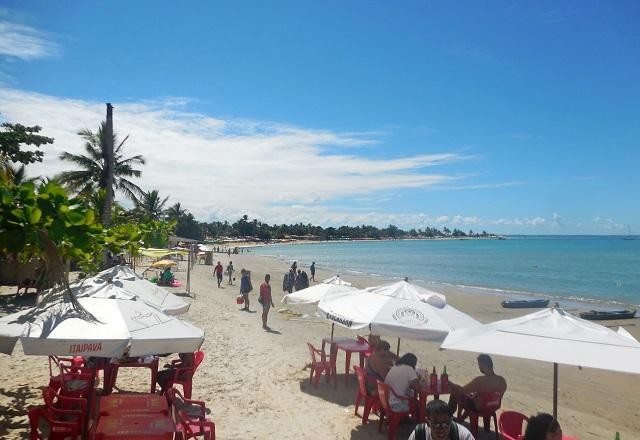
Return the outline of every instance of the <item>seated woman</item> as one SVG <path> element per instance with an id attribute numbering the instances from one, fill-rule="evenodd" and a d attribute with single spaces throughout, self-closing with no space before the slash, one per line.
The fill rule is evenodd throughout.
<path id="1" fill-rule="evenodd" d="M 377 380 L 384 381 L 389 371 L 393 366 L 396 356 L 390 350 L 390 346 L 388 342 L 383 340 L 379 340 L 374 351 L 367 360 L 365 368 L 366 377 L 367 379 L 365 385 L 369 395 L 377 395 L 377 387 L 376 382 Z"/>
<path id="2" fill-rule="evenodd" d="M 417 407 L 415 398 L 419 389 L 419 377 L 415 370 L 417 362 L 417 357 L 411 353 L 407 353 L 397 360 L 396 365 L 391 368 L 387 374 L 384 382 L 391 387 L 396 394 L 390 393 L 389 398 L 389 404 L 394 411 L 403 412 L 410 411 L 414 413 Z M 405 397 L 411 400 L 398 399 L 396 396 L 401 397 Z"/>
<path id="3" fill-rule="evenodd" d="M 525 431 L 524 440 L 561 440 L 563 435 L 559 422 L 551 415 L 547 413 L 539 413 L 536 415 L 530 417 Z"/>
<path id="4" fill-rule="evenodd" d="M 169 286 L 173 283 L 174 279 L 174 276 L 171 271 L 169 267 L 166 267 L 160 276 L 158 284 Z"/>
<path id="5" fill-rule="evenodd" d="M 161 394 L 163 394 L 170 388 L 173 383 L 175 372 L 178 368 L 188 368 L 194 366 L 195 358 L 194 353 L 178 353 L 179 361 L 174 363 L 165 365 L 165 369 L 158 372 L 157 377 L 157 382 L 161 389 Z M 187 378 L 188 371 L 180 371 L 178 379 L 183 380 L 189 379 Z"/>

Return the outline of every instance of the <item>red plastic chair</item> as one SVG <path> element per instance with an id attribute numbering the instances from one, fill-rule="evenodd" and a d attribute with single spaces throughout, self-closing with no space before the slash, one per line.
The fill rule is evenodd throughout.
<path id="1" fill-rule="evenodd" d="M 33 407 L 28 411 L 28 415 L 30 426 L 30 440 L 64 440 L 70 438 L 75 439 L 82 435 L 84 423 L 84 413 L 80 410 L 66 410 L 54 408 L 46 406 Z M 41 430 L 41 422 L 48 426 L 48 436 L 46 430 Z"/>
<path id="2" fill-rule="evenodd" d="M 69 397 L 59 394 L 53 387 L 45 387 L 42 393 L 43 399 L 47 408 L 58 410 L 58 409 L 65 410 L 77 410 L 81 411 L 83 418 L 87 411 L 88 404 L 86 398 Z"/>
<path id="3" fill-rule="evenodd" d="M 482 403 L 482 408 L 478 411 L 474 411 L 470 409 L 461 407 L 456 421 L 460 422 L 464 420 L 468 417 L 470 421 L 471 432 L 477 439 L 478 433 L 478 422 L 480 417 L 482 417 L 485 432 L 488 432 L 490 427 L 491 417 L 494 421 L 494 427 L 497 440 L 499 440 L 499 434 L 497 422 L 497 411 L 501 406 L 501 399 L 504 393 L 496 392 L 489 392 L 485 393 L 480 393 L 480 399 Z"/>
<path id="4" fill-rule="evenodd" d="M 372 354 L 375 349 L 369 342 L 365 337 L 358 335 L 357 338 L 358 343 L 365 344 L 369 347 L 367 351 L 363 353 L 364 357 L 367 358 Z"/>
<path id="5" fill-rule="evenodd" d="M 392 440 L 395 439 L 395 434 L 398 426 L 402 420 L 410 415 L 413 404 L 409 398 L 397 395 L 392 388 L 383 382 L 377 380 L 378 395 L 381 407 L 379 426 L 379 432 L 381 432 L 385 418 L 387 419 L 388 425 L 388 440 Z M 397 399 L 406 400 L 409 405 L 409 411 L 403 412 L 397 412 L 392 409 L 389 403 L 389 397 L 392 393 Z"/>
<path id="6" fill-rule="evenodd" d="M 500 415 L 498 418 L 498 423 L 499 431 L 504 440 L 521 440 L 523 435 L 523 428 L 526 422 L 528 422 L 528 417 L 521 413 L 515 411 L 505 410 Z"/>
<path id="7" fill-rule="evenodd" d="M 335 360 L 331 361 L 323 350 L 316 349 L 311 343 L 307 343 L 311 358 L 310 378 L 309 376 L 310 383 L 314 383 L 314 385 L 317 389 L 321 374 L 325 373 L 327 384 L 332 376 L 334 377 L 334 386 L 337 387 L 337 378 Z M 316 356 L 320 357 L 319 361 Z M 315 380 L 313 379 L 315 374 Z"/>
<path id="8" fill-rule="evenodd" d="M 194 352 L 194 362 L 192 367 L 172 367 L 174 370 L 174 376 L 169 382 L 166 387 L 167 389 L 179 384 L 183 387 L 184 396 L 189 400 L 192 396 L 192 379 L 198 367 L 204 359 L 205 355 L 203 351 Z M 171 365 L 176 365 L 180 363 L 180 360 L 173 360 Z"/>
<path id="9" fill-rule="evenodd" d="M 358 366 L 353 367 L 357 377 L 359 386 L 357 391 L 355 403 L 355 415 L 358 415 L 358 409 L 362 400 L 364 400 L 364 405 L 363 409 L 362 422 L 365 425 L 368 421 L 368 417 L 371 412 L 378 413 L 380 406 L 380 401 L 378 395 L 368 395 L 366 387 L 367 376 L 364 370 Z"/>
<path id="10" fill-rule="evenodd" d="M 59 393 L 63 396 L 68 397 L 87 398 L 91 395 L 94 389 L 95 381 L 95 376 L 93 370 L 86 370 L 83 368 L 72 366 L 68 366 L 62 363 L 59 365 L 60 369 L 60 374 L 57 376 L 53 386 L 51 384 L 52 380 L 50 380 L 50 386 L 55 389 L 58 385 Z"/>
<path id="11" fill-rule="evenodd" d="M 175 388 L 171 388 L 166 394 L 177 429 L 181 431 L 183 439 L 196 438 L 200 436 L 206 440 L 215 440 L 215 423 L 206 417 L 206 408 L 204 402 L 184 398 L 180 392 Z"/>

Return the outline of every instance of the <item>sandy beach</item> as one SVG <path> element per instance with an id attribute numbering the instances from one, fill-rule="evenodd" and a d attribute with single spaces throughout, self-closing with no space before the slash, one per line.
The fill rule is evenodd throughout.
<path id="1" fill-rule="evenodd" d="M 341 353 L 338 359 L 338 389 L 324 382 L 316 389 L 308 383 L 309 372 L 304 366 L 310 361 L 306 341 L 319 345 L 322 338 L 330 334 L 330 325 L 314 316 L 314 307 L 301 307 L 294 309 L 308 316 L 272 311 L 269 317 L 272 332 L 262 331 L 257 296 L 258 287 L 266 272 L 271 274 L 276 311 L 282 307 L 282 277 L 287 268 L 286 263 L 245 253 L 231 256 L 236 269 L 238 282 L 233 286 L 216 287 L 212 266 L 196 265 L 191 274 L 192 306 L 183 318 L 206 330 L 206 337 L 202 349 L 207 355 L 195 377 L 193 397 L 205 401 L 215 423 L 217 439 L 383 439 L 387 436 L 377 432 L 377 417 L 372 415 L 370 424 L 364 425 L 354 416 L 355 380 L 346 389 L 344 383 L 344 361 Z M 640 438 L 640 376 L 630 375 L 560 365 L 559 370 L 559 420 L 565 433 L 583 440 L 613 439 L 617 430 L 623 440 Z M 41 404 L 40 388 L 48 383 L 48 366 L 46 357 L 24 356 L 18 346 L 13 356 L 0 355 L 0 437 L 4 439 L 28 439 L 27 407 Z M 508 389 L 501 407 L 529 414 L 552 409 L 553 364 L 494 356 L 495 371 L 507 379 Z M 445 365 L 452 381 L 462 384 L 478 374 L 473 353 L 440 351 L 437 343 L 402 340 L 400 353 L 411 351 L 418 356 L 418 367 L 430 369 L 434 366 L 440 372 Z M 452 287 L 444 292 L 449 303 L 479 320 L 485 322 L 517 316 L 528 312 L 501 309 L 498 296 L 464 293 Z M 251 270 L 254 289 L 251 295 L 251 313 L 241 311 L 235 300 L 239 288 L 239 270 L 244 267 Z M 120 371 L 118 387 L 123 390 L 143 391 L 149 376 L 145 368 Z M 380 283 L 380 279 L 344 277 L 360 288 Z M 634 319 L 624 328 L 640 339 L 640 329 Z M 335 274 L 318 267 L 316 279 L 321 280 Z M 397 438 L 407 438 L 412 426 L 404 424 Z M 229 260 L 226 255 L 214 254 L 214 261 L 220 260 L 225 267 Z M 336 334 L 355 337 L 355 333 L 336 327 Z M 0 313 L 6 314 L 14 309 L 2 302 Z M 176 272 L 177 279 L 186 281 L 186 270 Z M 394 349 L 397 340 L 390 340 Z M 480 438 L 492 438 L 481 433 Z"/>

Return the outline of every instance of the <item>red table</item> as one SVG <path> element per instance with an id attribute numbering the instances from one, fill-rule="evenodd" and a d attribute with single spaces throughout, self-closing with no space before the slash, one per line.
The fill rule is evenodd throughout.
<path id="1" fill-rule="evenodd" d="M 448 384 L 443 387 L 440 381 L 438 377 L 436 387 L 431 387 L 430 382 L 428 381 L 420 381 L 421 386 L 420 391 L 418 394 L 418 422 L 425 422 L 426 418 L 426 409 L 427 399 L 429 395 L 433 395 L 435 399 L 439 399 L 440 395 L 450 394 L 450 390 Z"/>
<path id="2" fill-rule="evenodd" d="M 348 387 L 348 385 L 350 374 L 350 369 L 351 353 L 358 353 L 359 357 L 360 367 L 364 368 L 364 361 L 365 357 L 364 354 L 369 351 L 369 345 L 350 338 L 334 338 L 333 341 L 329 338 L 323 338 L 323 350 L 326 343 L 331 344 L 330 355 L 332 362 L 335 362 L 338 350 L 343 350 L 345 353 L 345 386 Z"/>
<path id="3" fill-rule="evenodd" d="M 151 371 L 151 379 L 150 392 L 155 393 L 159 361 L 157 357 L 144 357 L 142 358 L 134 358 L 130 361 L 128 360 L 124 361 L 116 359 L 112 359 L 105 367 L 105 377 L 103 390 L 105 394 L 110 394 L 116 381 L 119 368 L 129 367 L 134 368 L 149 368 Z"/>
<path id="4" fill-rule="evenodd" d="M 108 396 L 101 396 L 97 403 L 99 415 L 113 415 L 125 413 L 133 414 L 142 413 L 162 413 L 168 416 L 168 404 L 165 397 L 155 394 L 112 394 Z"/>
<path id="5" fill-rule="evenodd" d="M 104 415 L 99 418 L 93 437 L 96 440 L 169 440 L 173 439 L 176 429 L 171 417 L 158 413 L 141 413 L 139 414 L 124 414 Z"/>

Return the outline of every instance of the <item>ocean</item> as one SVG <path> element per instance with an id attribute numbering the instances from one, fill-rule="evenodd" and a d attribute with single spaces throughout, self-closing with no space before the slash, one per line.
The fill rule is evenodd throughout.
<path id="1" fill-rule="evenodd" d="M 502 240 L 408 240 L 386 241 L 349 241 L 286 245 L 272 245 L 251 249 L 257 254 L 271 256 L 287 262 L 298 261 L 298 267 L 307 267 L 315 260 L 317 267 L 347 276 L 351 274 L 401 279 L 405 277 L 417 282 L 435 287 L 439 284 L 455 285 L 464 290 L 498 294 L 512 298 L 537 297 L 542 296 L 561 301 L 600 303 L 604 306 L 640 305 L 640 239 L 626 239 L 621 236 L 509 236 Z"/>

